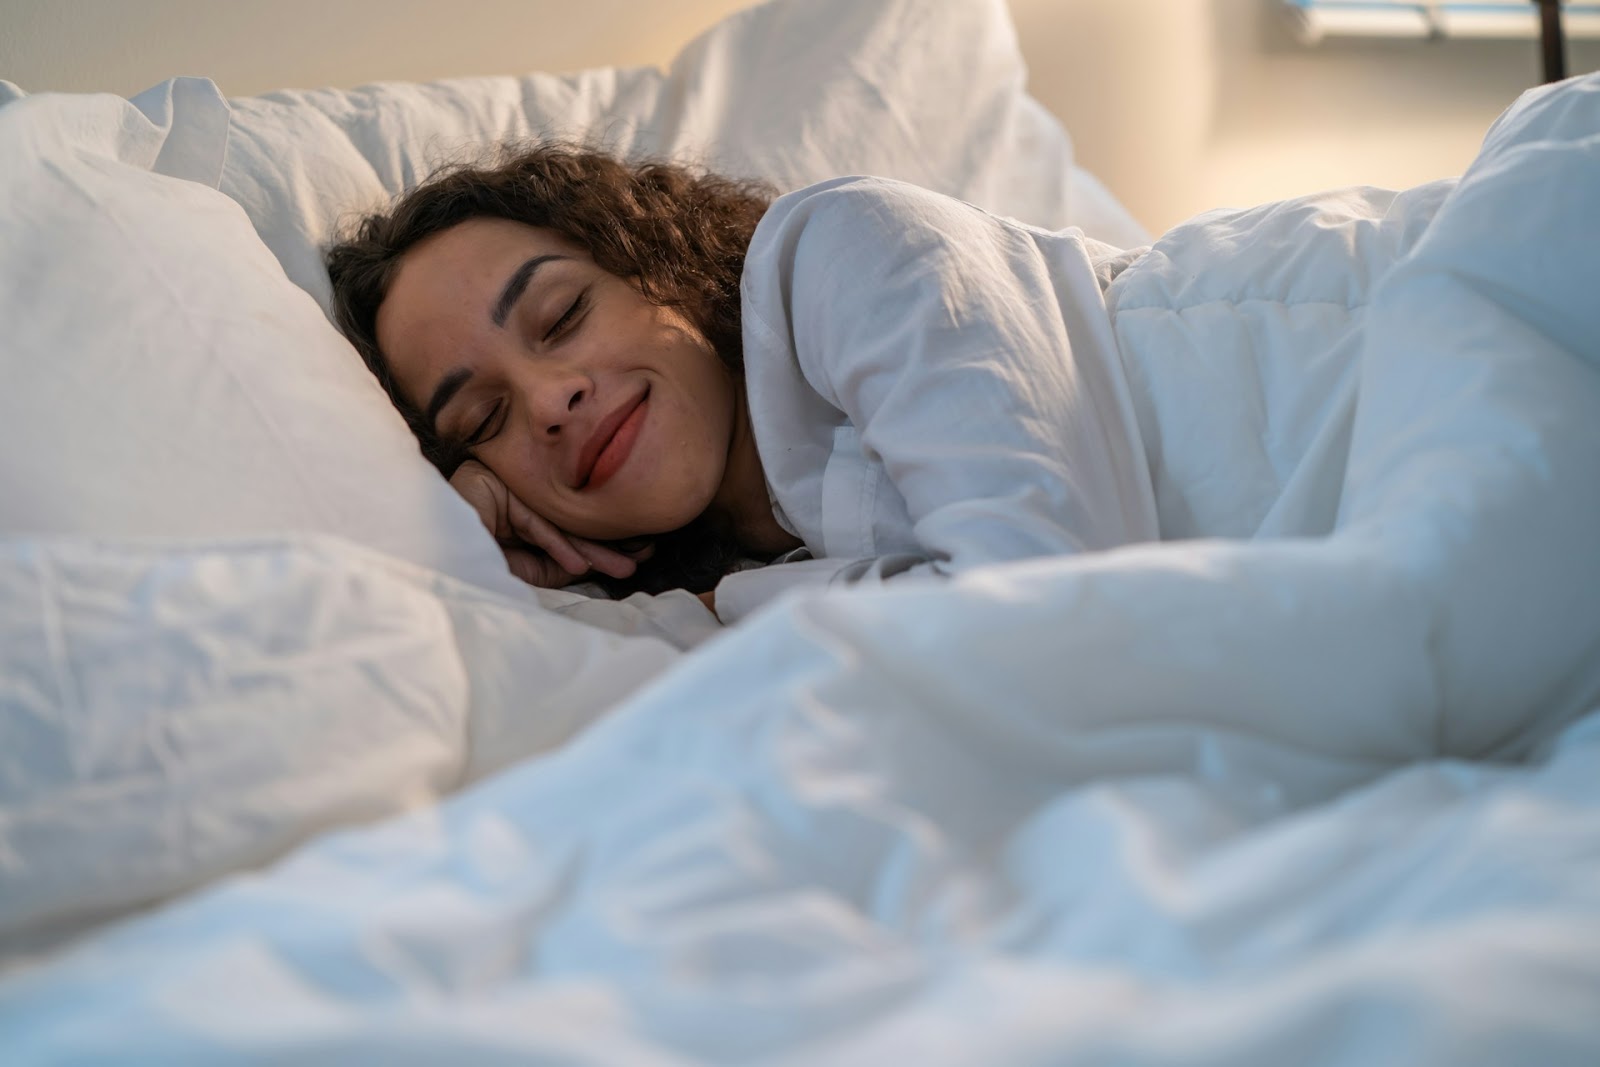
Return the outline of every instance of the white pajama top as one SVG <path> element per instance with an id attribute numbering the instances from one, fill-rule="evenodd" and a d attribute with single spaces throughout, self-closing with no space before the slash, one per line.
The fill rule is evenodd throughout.
<path id="1" fill-rule="evenodd" d="M 912 185 L 857 176 L 829 181 L 779 197 L 759 225 L 748 252 L 742 280 L 743 348 L 750 419 L 777 519 L 806 545 L 774 565 L 730 574 L 716 588 L 718 615 L 732 623 L 791 587 L 955 574 L 983 564 L 1103 549 L 1158 537 L 1151 481 L 1094 260 L 1114 251 L 1087 241 L 1078 230 L 1042 231 Z"/>

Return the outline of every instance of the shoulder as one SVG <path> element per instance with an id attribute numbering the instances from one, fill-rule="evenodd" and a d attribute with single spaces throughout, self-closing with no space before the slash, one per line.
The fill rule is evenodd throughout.
<path id="1" fill-rule="evenodd" d="M 769 209 L 768 218 L 780 219 L 795 215 L 830 215 L 836 213 L 859 213 L 883 210 L 917 209 L 940 203 L 961 204 L 958 200 L 916 185 L 890 178 L 865 175 L 854 175 L 833 178 L 797 189 L 778 197 Z"/>
<path id="2" fill-rule="evenodd" d="M 943 203 L 965 209 L 960 202 L 906 183 L 878 177 L 852 176 L 832 179 L 788 193 L 775 201 L 758 227 L 746 257 L 741 282 L 741 311 L 748 393 L 753 398 L 791 389 L 798 375 L 813 393 L 835 408 L 843 403 L 834 379 L 841 366 L 856 359 L 863 349 L 862 336 L 878 333 L 880 317 L 901 315 L 939 281 L 927 268 L 941 257 L 928 245 L 942 230 L 927 214 Z M 836 422 L 835 414 L 818 410 L 817 419 Z"/>
<path id="3" fill-rule="evenodd" d="M 832 179 L 792 191 L 776 199 L 758 224 L 750 248 L 750 256 L 793 255 L 802 241 L 810 245 L 840 243 L 854 248 L 873 238 L 898 239 L 932 225 L 937 226 L 950 217 L 979 211 L 971 205 L 925 188 L 892 179 L 872 176 L 847 176 Z"/>

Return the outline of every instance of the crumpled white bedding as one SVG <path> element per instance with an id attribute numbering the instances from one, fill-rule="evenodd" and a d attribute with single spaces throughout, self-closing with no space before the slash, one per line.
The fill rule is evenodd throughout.
<path id="1" fill-rule="evenodd" d="M 633 636 L 615 632 L 619 611 L 608 612 L 605 631 L 333 537 L 297 536 L 213 541 L 0 540 L 0 884 L 0 960 L 38 950 L 111 917 L 280 855 L 321 829 L 370 820 L 432 802 L 517 760 L 558 746 L 675 661 L 678 652 L 643 624 Z M 701 637 L 716 626 L 702 610 Z"/>
<path id="2" fill-rule="evenodd" d="M 237 879 L 0 985 L 0 1024 L 13 1062 L 751 1063 L 836 1064 L 1423 1065 L 1592 1065 L 1600 1035 L 1600 718 L 1590 716 L 1534 767 L 1422 764 L 1319 807 L 1292 813 L 1281 783 L 1331 769 L 1292 750 L 1238 736 L 1189 737 L 1186 773 L 1130 775 L 1084 785 L 1119 764 L 1134 731 L 1108 731 L 1045 748 L 1021 743 L 1005 722 L 951 712 L 896 679 L 849 677 L 848 651 L 815 646 L 781 675 L 790 694 L 749 684 L 762 662 L 735 685 L 725 659 L 705 660 L 555 756 L 520 768 L 431 812 L 326 839 L 265 875 Z M 767 634 L 727 651 L 773 651 Z"/>
<path id="3" fill-rule="evenodd" d="M 267 872 L 241 876 L 110 931 L 0 982 L 0 1031 L 23 1062 L 282 1060 L 340 1062 L 1215 1064 L 1593 1064 L 1600 1055 L 1600 403 L 1600 329 L 1591 223 L 1600 216 L 1600 76 L 1528 95 L 1491 130 L 1482 156 L 1454 188 L 1415 192 L 1393 224 L 1334 229 L 1333 247 L 1288 224 L 1263 276 L 1240 276 L 1220 254 L 1186 270 L 1195 249 L 1229 250 L 1241 216 L 1216 215 L 1167 236 L 1112 296 L 1130 366 L 1218 369 L 1212 320 L 1247 330 L 1264 284 L 1281 342 L 1318 337 L 1317 307 L 1366 305 L 1322 346 L 1246 345 L 1254 364 L 1209 392 L 1251 414 L 1276 487 L 1247 518 L 1273 538 L 1177 542 L 983 569 L 952 581 L 793 597 L 697 650 L 559 753 L 519 765 L 438 807 L 323 839 Z M 1223 482 L 1236 451 L 1201 455 L 1197 425 L 1160 417 L 1145 431 L 1165 520 L 1207 530 L 1207 485 Z M 1288 381 L 1343 352 L 1351 362 L 1305 438 Z M 1346 241 L 1345 290 L 1289 301 L 1298 256 L 1329 256 Z M 1397 251 L 1381 278 L 1360 271 L 1370 241 Z M 1134 314 L 1136 294 L 1164 293 L 1170 306 Z"/>

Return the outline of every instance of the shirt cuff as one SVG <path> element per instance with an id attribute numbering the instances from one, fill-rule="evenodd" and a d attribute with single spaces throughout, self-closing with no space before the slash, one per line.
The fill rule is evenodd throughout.
<path id="1" fill-rule="evenodd" d="M 724 576 L 716 586 L 715 597 L 716 614 L 725 625 L 737 622 L 789 590 L 806 587 L 823 588 L 859 569 L 863 561 L 833 558 L 810 558 L 740 571 Z"/>

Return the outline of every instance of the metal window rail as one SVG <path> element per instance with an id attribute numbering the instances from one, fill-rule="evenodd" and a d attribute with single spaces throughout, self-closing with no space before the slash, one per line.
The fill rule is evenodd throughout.
<path id="1" fill-rule="evenodd" d="M 1565 37 L 1600 38 L 1600 0 L 1282 0 L 1294 18 L 1301 40 L 1314 44 L 1329 36 L 1367 36 L 1433 38 L 1462 37 L 1539 38 L 1545 81 L 1561 80 L 1566 74 Z"/>

